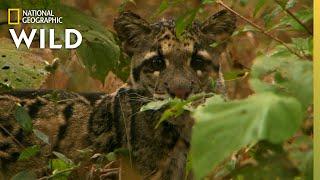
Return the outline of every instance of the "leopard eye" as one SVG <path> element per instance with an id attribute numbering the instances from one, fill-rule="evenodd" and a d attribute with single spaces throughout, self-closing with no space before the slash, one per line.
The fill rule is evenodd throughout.
<path id="1" fill-rule="evenodd" d="M 191 64 L 190 64 L 193 69 L 196 70 L 205 70 L 206 66 L 206 64 L 205 59 L 204 61 L 201 57 L 193 56 L 191 60 Z"/>
<path id="2" fill-rule="evenodd" d="M 154 71 L 160 71 L 164 69 L 165 69 L 165 62 L 162 56 L 156 56 L 152 58 L 151 61 L 151 69 Z"/>

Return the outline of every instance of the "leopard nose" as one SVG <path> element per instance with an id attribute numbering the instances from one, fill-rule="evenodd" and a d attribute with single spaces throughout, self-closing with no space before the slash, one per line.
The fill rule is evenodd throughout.
<path id="1" fill-rule="evenodd" d="M 173 97 L 178 97 L 176 98 L 184 99 L 188 98 L 188 97 L 190 94 L 192 90 L 191 88 L 186 88 L 176 87 L 178 88 L 174 88 L 170 91 L 170 95 Z"/>

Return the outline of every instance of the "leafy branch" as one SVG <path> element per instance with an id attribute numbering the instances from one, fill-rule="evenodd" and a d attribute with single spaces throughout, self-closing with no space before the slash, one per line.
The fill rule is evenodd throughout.
<path id="1" fill-rule="evenodd" d="M 222 6 L 237 16 L 251 25 L 255 28 L 260 32 L 267 36 L 268 37 L 272 39 L 281 44 L 289 50 L 287 51 L 289 51 L 297 56 L 302 59 L 311 60 L 310 58 L 302 55 L 298 53 L 283 41 L 275 36 L 271 34 L 266 30 L 260 26 L 250 20 L 237 12 L 224 3 L 220 0 L 217 0 L 216 3 Z"/>
<path id="2" fill-rule="evenodd" d="M 179 99 L 177 98 L 171 99 L 171 98 L 160 101 L 152 101 L 149 103 L 141 107 L 140 111 L 154 110 L 160 110 L 161 108 L 166 107 L 165 111 L 162 114 L 159 121 L 158 122 L 155 127 L 156 130 L 159 127 L 162 122 L 170 118 L 175 118 L 180 116 L 185 110 L 190 111 L 191 111 L 196 107 L 188 106 L 190 104 L 202 99 L 203 100 L 207 98 L 211 97 L 215 95 L 214 93 L 200 93 L 189 97 L 188 99 L 184 100 Z M 200 103 L 199 102 L 196 106 L 200 105 Z"/>
<path id="3" fill-rule="evenodd" d="M 282 9 L 284 11 L 289 15 L 298 23 L 312 36 L 313 34 L 311 30 L 300 20 L 296 17 L 293 13 L 283 6 L 279 0 L 274 0 Z"/>

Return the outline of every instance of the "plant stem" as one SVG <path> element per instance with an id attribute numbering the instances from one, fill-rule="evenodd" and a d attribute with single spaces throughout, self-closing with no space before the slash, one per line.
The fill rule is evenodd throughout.
<path id="1" fill-rule="evenodd" d="M 289 50 L 289 51 L 297 56 L 302 59 L 310 60 L 312 60 L 307 57 L 303 56 L 297 52 L 293 49 L 289 47 L 286 43 L 273 35 L 269 33 L 264 29 L 260 26 L 251 21 L 234 10 L 225 4 L 220 0 L 217 0 L 216 3 L 222 6 L 228 10 L 232 13 L 234 14 L 248 23 L 257 29 L 262 33 L 268 37 L 272 39 L 281 44 Z"/>
<path id="2" fill-rule="evenodd" d="M 312 36 L 313 34 L 311 30 L 300 20 L 290 11 L 284 7 L 283 7 L 279 1 L 280 0 L 274 0 L 282 9 L 283 10 L 288 14 L 298 23 Z"/>

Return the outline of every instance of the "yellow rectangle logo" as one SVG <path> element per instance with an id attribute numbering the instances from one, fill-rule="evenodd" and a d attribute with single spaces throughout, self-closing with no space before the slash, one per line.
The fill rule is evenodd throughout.
<path id="1" fill-rule="evenodd" d="M 18 8 L 11 8 L 9 9 L 8 10 L 8 25 L 19 25 L 20 23 L 20 9 Z M 15 17 L 16 17 L 16 21 L 10 21 Z"/>

